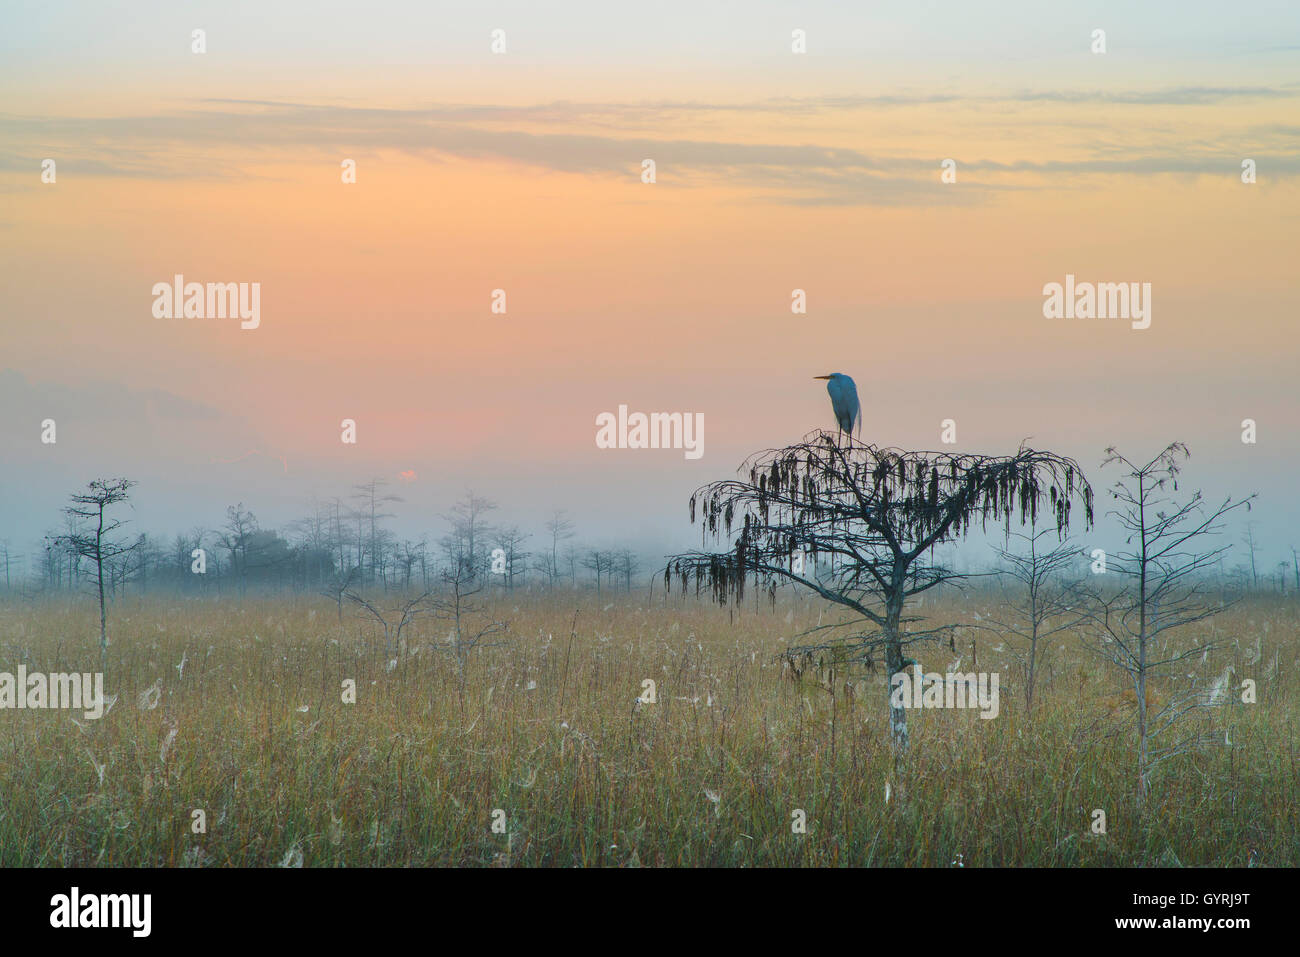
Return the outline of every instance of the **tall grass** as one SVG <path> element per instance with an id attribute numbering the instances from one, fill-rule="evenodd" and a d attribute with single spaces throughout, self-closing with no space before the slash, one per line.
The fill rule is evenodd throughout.
<path id="1" fill-rule="evenodd" d="M 1228 662 L 1259 683 L 1259 704 L 1242 704 L 1238 693 L 1213 712 L 1218 743 L 1163 766 L 1140 817 L 1133 800 L 1132 722 L 1118 681 L 1071 636 L 1055 641 L 1032 716 L 1025 713 L 1010 655 L 978 635 L 979 670 L 1002 673 L 1001 714 L 983 721 L 976 711 L 913 711 L 911 752 L 897 760 L 889 747 L 883 676 L 806 674 L 796 681 L 776 658 L 793 634 L 817 621 L 819 606 L 798 600 L 736 611 L 622 595 L 612 602 L 519 595 L 497 601 L 491 613 L 512 623 L 502 643 L 470 653 L 462 691 L 444 622 L 423 621 L 408 629 L 396 658 L 387 658 L 372 626 L 337 615 L 325 598 L 123 602 L 113 611 L 107 689 L 118 701 L 99 722 L 69 711 L 0 711 L 0 865 L 262 866 L 302 862 L 307 866 L 741 866 L 1222 865 L 1299 864 L 1300 769 L 1296 753 L 1300 608 L 1279 600 L 1253 599 L 1216 619 L 1217 637 L 1237 636 L 1240 645 L 1204 666 L 1215 674 Z M 0 605 L 0 670 L 93 671 L 98 665 L 92 607 Z M 954 597 L 924 610 L 939 619 L 969 619 L 973 600 Z M 944 671 L 950 652 L 936 645 L 919 653 L 926 670 Z M 657 704 L 635 704 L 646 678 L 656 682 Z M 356 680 L 356 704 L 342 702 L 343 680 Z M 1091 832 L 1094 808 L 1106 813 L 1106 834 Z M 806 813 L 807 833 L 791 833 L 795 810 Z M 206 816 L 206 833 L 193 833 L 196 809 Z M 497 809 L 504 812 L 505 834 L 491 830 Z"/>

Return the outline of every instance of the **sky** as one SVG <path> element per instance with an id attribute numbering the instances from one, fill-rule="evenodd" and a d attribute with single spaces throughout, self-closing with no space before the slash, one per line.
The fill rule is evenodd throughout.
<path id="1" fill-rule="evenodd" d="M 1297 458 L 1297 242 L 1300 226 L 1300 7 L 1293 3 L 878 4 L 804 3 L 145 3 L 9 2 L 0 7 L 0 537 L 20 552 L 58 523 L 68 494 L 95 476 L 136 478 L 134 523 L 160 533 L 220 524 L 225 507 L 239 501 L 279 526 L 372 476 L 392 482 L 401 533 L 441 533 L 449 506 L 469 488 L 500 503 L 496 516 L 537 530 L 555 507 L 570 510 L 582 541 L 670 551 L 697 543 L 685 503 L 696 486 L 731 475 L 747 455 L 834 425 L 820 375 L 840 370 L 858 381 L 866 440 L 900 448 L 1012 453 L 1022 441 L 1077 458 L 1099 490 L 1117 477 L 1096 468 L 1108 446 L 1143 457 L 1178 439 L 1192 448 L 1185 479 L 1213 496 L 1261 493 L 1252 515 L 1270 565 L 1300 545 L 1300 509 L 1292 495 Z M 705 454 L 596 447 L 596 416 L 618 410 L 703 413 Z M 1082 281 L 1152 284 L 1149 329 L 1118 319 L 1045 318 L 1043 288 L 1072 274 Z M 154 284 L 185 281 L 260 283 L 260 323 L 154 315 Z M 342 420 L 356 421 L 356 444 L 340 441 Z M 1256 420 L 1257 442 L 1242 443 L 1242 420 Z M 57 442 L 41 442 L 44 419 L 56 420 Z M 940 441 L 945 419 L 956 422 L 956 444 Z M 807 313 L 791 312 L 793 290 L 804 290 Z M 505 290 L 505 314 L 492 312 L 494 290 Z"/>

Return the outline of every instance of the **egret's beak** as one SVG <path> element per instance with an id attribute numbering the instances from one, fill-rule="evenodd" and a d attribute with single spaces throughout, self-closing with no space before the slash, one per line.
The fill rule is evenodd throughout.
<path id="1" fill-rule="evenodd" d="M 812 378 L 819 380 L 828 380 L 832 377 L 829 375 L 823 375 L 821 376 L 817 376 Z"/>

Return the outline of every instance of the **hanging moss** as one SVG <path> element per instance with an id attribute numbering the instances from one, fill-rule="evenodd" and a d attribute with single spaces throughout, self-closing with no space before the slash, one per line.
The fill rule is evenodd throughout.
<path id="1" fill-rule="evenodd" d="M 1013 456 L 913 452 L 856 444 L 845 448 L 823 437 L 753 457 L 743 472 L 749 479 L 716 482 L 699 490 L 688 500 L 691 522 L 699 521 L 709 536 L 730 538 L 738 518 L 740 534 L 729 551 L 678 557 L 672 564 L 685 590 L 691 577 L 709 586 L 717 601 L 740 600 L 750 573 L 758 584 L 772 587 L 797 550 L 816 555 L 841 554 L 850 547 L 869 564 L 885 569 L 916 548 L 927 549 L 969 535 L 972 519 L 979 517 L 981 525 L 1034 521 L 1043 502 L 1053 510 L 1059 535 L 1069 530 L 1072 499 L 1082 500 L 1087 525 L 1093 521 L 1093 495 L 1076 462 L 1051 453 L 1022 448 Z M 870 574 L 852 574 L 856 587 L 869 588 Z"/>

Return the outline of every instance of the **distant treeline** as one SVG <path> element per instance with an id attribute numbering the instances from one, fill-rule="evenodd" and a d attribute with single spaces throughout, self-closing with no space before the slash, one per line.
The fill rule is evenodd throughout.
<path id="1" fill-rule="evenodd" d="M 62 528 L 50 529 L 40 543 L 23 554 L 0 541 L 0 582 L 7 591 L 32 595 L 73 590 L 98 583 L 98 565 L 102 564 L 104 589 L 110 598 L 128 591 L 143 593 L 162 591 L 217 595 L 289 590 L 337 593 L 348 588 L 404 591 L 433 589 L 447 571 L 508 591 L 518 588 L 583 588 L 630 591 L 641 583 L 642 558 L 632 548 L 584 546 L 576 540 L 575 524 L 562 510 L 554 512 L 539 537 L 523 532 L 518 525 L 490 522 L 496 503 L 468 492 L 444 518 L 448 529 L 440 536 L 405 537 L 387 524 L 395 516 L 386 509 L 402 499 L 387 492 L 383 479 L 356 486 L 351 497 L 315 503 L 308 515 L 280 528 L 264 527 L 243 502 L 228 506 L 223 523 L 213 528 L 199 526 L 169 537 L 116 530 L 99 563 L 93 560 L 98 518 L 67 508 Z"/>

